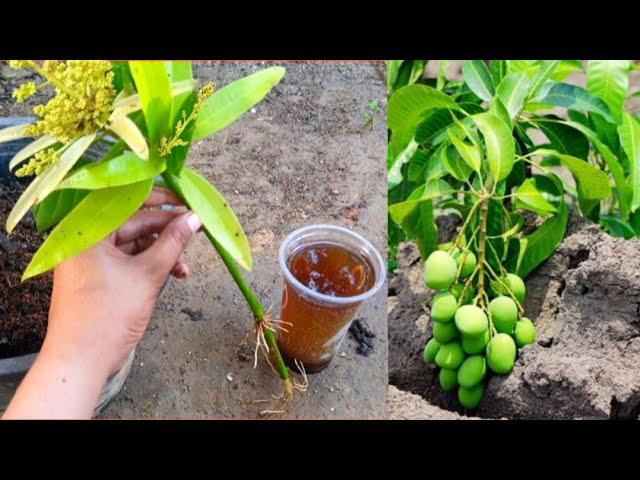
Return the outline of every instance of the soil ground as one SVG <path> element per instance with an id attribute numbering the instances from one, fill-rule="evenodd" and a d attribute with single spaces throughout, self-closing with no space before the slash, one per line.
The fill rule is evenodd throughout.
<path id="1" fill-rule="evenodd" d="M 267 305 L 278 303 L 281 284 L 277 255 L 279 244 L 288 233 L 299 227 L 316 223 L 330 223 L 349 227 L 364 235 L 384 254 L 386 250 L 386 94 L 382 64 L 365 63 L 290 63 L 282 63 L 288 69 L 284 79 L 263 102 L 234 125 L 193 146 L 189 165 L 213 182 L 233 207 L 249 237 L 254 256 L 254 270 L 246 276 Z M 193 274 L 185 281 L 173 281 L 162 295 L 122 392 L 100 415 L 106 418 L 154 417 L 159 418 L 256 418 L 265 406 L 251 402 L 281 393 L 281 385 L 262 358 L 254 371 L 250 332 L 253 322 L 249 308 L 204 235 L 193 242 L 185 256 Z M 349 333 L 332 364 L 322 373 L 310 376 L 309 393 L 297 397 L 290 412 L 290 418 L 322 418 L 387 417 L 387 329 L 386 292 L 384 288 L 367 304 L 363 305 L 358 315 L 366 320 L 376 335 L 373 352 L 367 357 L 357 353 L 358 344 Z M 265 62 L 196 63 L 195 76 L 202 81 L 213 81 L 219 86 L 271 65 Z M 0 116 L 24 116 L 30 114 L 26 105 L 16 105 L 10 98 L 11 87 L 21 74 L 1 65 L 0 73 L 10 80 L 4 86 L 0 81 Z M 380 104 L 371 122 L 366 122 L 372 100 Z"/>

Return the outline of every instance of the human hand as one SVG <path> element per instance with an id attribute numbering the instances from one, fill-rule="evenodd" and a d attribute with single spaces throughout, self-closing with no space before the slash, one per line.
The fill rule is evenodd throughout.
<path id="1" fill-rule="evenodd" d="M 54 282 L 47 333 L 39 356 L 5 413 L 5 418 L 23 418 L 27 416 L 62 417 L 90 417 L 107 378 L 121 368 L 144 334 L 153 311 L 159 293 L 170 273 L 178 278 L 185 278 L 190 272 L 180 256 L 202 224 L 196 214 L 183 210 L 142 209 L 117 231 L 92 248 L 62 263 L 54 270 Z M 144 207 L 155 207 L 165 204 L 180 206 L 181 202 L 173 193 L 162 189 L 154 189 Z M 56 402 L 55 391 L 59 391 L 64 399 Z"/>

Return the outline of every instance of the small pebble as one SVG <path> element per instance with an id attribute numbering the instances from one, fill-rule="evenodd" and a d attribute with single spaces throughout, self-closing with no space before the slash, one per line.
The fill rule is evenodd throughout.
<path id="1" fill-rule="evenodd" d="M 253 108 L 250 110 L 252 114 L 255 114 L 256 112 L 256 108 Z"/>
<path id="2" fill-rule="evenodd" d="M 330 411 L 333 413 L 334 413 L 336 409 L 333 407 L 329 409 L 331 410 Z"/>
<path id="3" fill-rule="evenodd" d="M 232 382 L 234 380 L 234 376 L 233 373 L 227 373 L 225 377 L 228 381 Z"/>

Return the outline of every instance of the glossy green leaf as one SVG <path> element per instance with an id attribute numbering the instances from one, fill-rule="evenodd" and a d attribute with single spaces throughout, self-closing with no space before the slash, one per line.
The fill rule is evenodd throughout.
<path id="1" fill-rule="evenodd" d="M 447 172 L 459 181 L 464 181 L 468 180 L 473 170 L 468 163 L 463 160 L 458 151 L 453 145 L 449 145 L 441 151 L 442 163 Z"/>
<path id="2" fill-rule="evenodd" d="M 509 113 L 512 119 L 516 117 L 522 109 L 532 83 L 532 79 L 528 75 L 523 72 L 511 74 L 504 78 L 497 88 L 497 96 Z"/>
<path id="3" fill-rule="evenodd" d="M 492 60 L 490 66 L 492 78 L 494 86 L 500 84 L 504 77 L 508 76 L 508 66 L 507 61 L 503 60 Z"/>
<path id="4" fill-rule="evenodd" d="M 283 78 L 286 70 L 282 67 L 270 67 L 233 82 L 217 91 L 203 104 L 196 121 L 193 136 L 194 142 L 211 135 L 231 124 L 252 107 L 264 98 L 275 85 Z"/>
<path id="5" fill-rule="evenodd" d="M 407 146 L 411 142 L 415 135 L 417 127 L 426 112 L 431 109 L 444 109 L 459 110 L 458 105 L 447 95 L 433 88 L 423 85 L 416 84 L 403 87 L 394 93 L 389 100 L 388 119 L 388 126 L 392 133 L 389 148 L 390 161 L 388 165 L 389 170 L 393 167 L 397 157 Z"/>
<path id="6" fill-rule="evenodd" d="M 38 251 L 34 255 L 23 275 L 24 280 L 45 272 L 55 267 L 65 260 L 74 256 L 92 247 L 101 241 L 127 221 L 139 208 L 147 198 L 153 185 L 152 179 L 134 184 L 92 191 L 54 228 Z"/>
<path id="7" fill-rule="evenodd" d="M 471 169 L 477 172 L 480 172 L 481 164 L 481 153 L 478 147 L 472 144 L 470 144 L 458 138 L 455 132 L 451 129 L 449 129 L 449 138 L 461 157 Z"/>
<path id="8" fill-rule="evenodd" d="M 637 235 L 635 231 L 630 224 L 619 218 L 612 215 L 600 215 L 600 222 L 603 227 L 607 232 L 613 236 L 617 237 L 621 237 L 627 239 L 634 237 Z"/>
<path id="9" fill-rule="evenodd" d="M 587 159 L 590 149 L 589 142 L 583 133 L 569 126 L 554 119 L 548 121 L 543 117 L 539 117 L 535 119 L 535 124 L 549 140 L 551 147 L 561 153 L 571 155 L 583 159 Z"/>
<path id="10" fill-rule="evenodd" d="M 640 123 L 631 114 L 624 112 L 621 118 L 621 123 L 618 128 L 621 143 L 629 161 L 630 167 L 630 185 L 632 190 L 631 211 L 637 210 L 640 206 Z"/>
<path id="11" fill-rule="evenodd" d="M 561 62 L 558 60 L 545 60 L 540 62 L 539 68 L 534 77 L 530 88 L 529 89 L 528 98 L 533 98 L 537 93 L 540 88 L 550 79 L 554 72 Z"/>
<path id="12" fill-rule="evenodd" d="M 551 80 L 556 81 L 562 81 L 566 79 L 571 74 L 578 71 L 583 72 L 584 68 L 581 61 L 577 60 L 562 60 L 551 76 Z"/>
<path id="13" fill-rule="evenodd" d="M 618 198 L 620 210 L 623 218 L 628 218 L 631 208 L 631 203 L 633 192 L 631 187 L 625 176 L 624 170 L 617 157 L 598 137 L 596 133 L 582 124 L 574 121 L 565 121 L 564 124 L 581 132 L 588 138 L 605 161 L 614 179 L 618 192 Z"/>
<path id="14" fill-rule="evenodd" d="M 489 170 L 496 181 L 504 180 L 512 170 L 515 158 L 515 148 L 514 139 L 510 128 L 501 120 L 495 115 L 489 112 L 475 115 L 472 118 L 485 140 L 487 160 L 489 166 Z"/>
<path id="15" fill-rule="evenodd" d="M 522 278 L 526 278 L 533 270 L 552 255 L 564 237 L 567 225 L 569 215 L 567 206 L 561 202 L 558 213 L 549 218 L 535 231 L 531 234 L 519 239 L 520 251 L 515 270 L 518 275 Z"/>
<path id="16" fill-rule="evenodd" d="M 589 92 L 603 100 L 608 107 L 612 117 L 618 124 L 620 121 L 627 95 L 629 84 L 629 72 L 630 62 L 627 60 L 590 60 L 587 65 L 587 89 Z"/>
<path id="17" fill-rule="evenodd" d="M 167 71 L 171 85 L 180 82 L 193 80 L 192 64 L 191 61 L 170 61 L 165 62 Z M 192 91 L 188 91 L 179 94 L 173 97 L 172 101 L 171 118 L 175 118 L 176 114 L 180 112 L 183 104 Z"/>
<path id="18" fill-rule="evenodd" d="M 515 201 L 515 207 L 521 209 L 529 210 L 534 212 L 541 216 L 546 216 L 552 213 L 556 212 L 556 208 L 546 200 L 540 191 L 536 187 L 535 179 L 529 178 L 523 182 L 521 186 L 517 190 L 514 195 Z"/>
<path id="19" fill-rule="evenodd" d="M 581 198 L 589 200 L 600 200 L 606 198 L 611 195 L 611 189 L 609 183 L 609 179 L 606 173 L 587 162 L 574 156 L 563 154 L 553 150 L 545 149 L 539 149 L 534 152 L 534 155 L 539 155 L 544 156 L 548 155 L 557 157 L 566 168 L 570 170 L 576 180 L 578 187 L 578 193 Z"/>
<path id="20" fill-rule="evenodd" d="M 433 110 L 426 114 L 424 120 L 421 121 L 417 127 L 415 135 L 415 141 L 420 144 L 433 144 L 438 135 L 446 131 L 447 127 L 453 123 L 452 114 L 449 110 L 443 109 Z"/>
<path id="21" fill-rule="evenodd" d="M 91 190 L 137 183 L 149 179 L 153 179 L 164 171 L 165 163 L 162 158 L 154 156 L 148 161 L 144 161 L 131 152 L 127 151 L 121 155 L 110 160 L 90 164 L 75 171 L 59 184 L 57 189 L 80 189 Z"/>
<path id="22" fill-rule="evenodd" d="M 236 216 L 220 193 L 209 182 L 192 170 L 184 168 L 180 177 L 176 177 L 181 191 L 192 210 L 197 213 L 207 231 L 217 240 L 239 265 L 250 271 L 253 267 L 251 252 L 246 234 Z"/>
<path id="23" fill-rule="evenodd" d="M 393 221 L 402 226 L 406 219 L 421 203 L 439 198 L 456 192 L 448 183 L 441 179 L 436 179 L 430 181 L 414 190 L 409 197 L 405 201 L 389 205 L 389 212 Z"/>
<path id="24" fill-rule="evenodd" d="M 80 201 L 85 198 L 89 191 L 85 190 L 65 189 L 67 190 L 59 190 L 52 192 L 40 203 L 34 207 L 34 216 L 37 230 L 41 232 L 47 230 L 55 225 L 71 212 Z"/>
<path id="25" fill-rule="evenodd" d="M 476 94 L 480 98 L 487 101 L 491 100 L 495 92 L 495 89 L 490 71 L 485 62 L 481 60 L 468 60 L 463 63 L 462 72 L 466 83 L 470 90 Z"/>
<path id="26" fill-rule="evenodd" d="M 129 65 L 142 105 L 150 141 L 155 144 L 159 142 L 162 137 L 168 135 L 169 131 L 172 101 L 172 91 L 165 63 L 158 61 L 130 61 Z"/>
<path id="27" fill-rule="evenodd" d="M 608 107 L 602 100 L 594 96 L 584 89 L 575 85 L 564 83 L 555 83 L 549 90 L 547 94 L 541 102 L 544 103 L 566 108 L 586 111 L 596 113 L 602 116 L 610 122 L 612 119 Z"/>
<path id="28" fill-rule="evenodd" d="M 403 179 L 402 172 L 402 168 L 412 157 L 416 152 L 419 146 L 414 140 L 412 140 L 401 153 L 395 158 L 393 160 L 388 170 L 387 179 L 388 189 L 392 189 L 401 183 Z"/>

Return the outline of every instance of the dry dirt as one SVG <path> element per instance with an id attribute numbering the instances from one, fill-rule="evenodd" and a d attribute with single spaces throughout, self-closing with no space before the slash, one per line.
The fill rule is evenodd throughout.
<path id="1" fill-rule="evenodd" d="M 219 188 L 241 220 L 254 250 L 254 270 L 246 276 L 267 305 L 278 302 L 281 282 L 276 253 L 283 238 L 294 229 L 314 223 L 330 223 L 349 227 L 364 235 L 384 254 L 386 250 L 386 91 L 379 65 L 368 63 L 291 63 L 280 63 L 288 69 L 284 79 L 263 102 L 233 125 L 194 146 L 188 163 Z M 281 392 L 281 385 L 263 360 L 254 371 L 252 359 L 246 359 L 247 346 L 240 348 L 253 324 L 250 309 L 204 236 L 191 245 L 185 257 L 193 272 L 185 282 L 173 281 L 163 293 L 145 336 L 138 349 L 133 367 L 123 390 L 100 416 L 107 418 L 256 418 L 264 406 L 252 402 Z M 384 288 L 367 304 L 363 305 L 359 315 L 368 321 L 375 333 L 374 350 L 368 358 L 356 353 L 357 343 L 349 336 L 342 345 L 339 354 L 325 371 L 310 377 L 309 393 L 295 398 L 290 418 L 379 418 L 387 416 L 387 347 L 386 292 Z M 203 81 L 214 81 L 219 87 L 271 64 L 263 62 L 196 63 L 194 76 Z M 0 85 L 0 115 L 25 116 L 29 108 L 12 103 L 8 87 Z M 371 124 L 364 124 L 372 99 L 380 104 Z"/>

